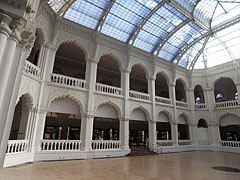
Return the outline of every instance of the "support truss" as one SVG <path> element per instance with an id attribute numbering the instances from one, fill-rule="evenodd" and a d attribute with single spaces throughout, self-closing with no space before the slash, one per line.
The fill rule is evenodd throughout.
<path id="1" fill-rule="evenodd" d="M 63 17 L 69 8 L 70 6 L 71 8 L 71 5 L 77 0 L 70 0 L 66 1 L 66 2 L 60 9 L 57 13 L 57 14 L 59 17 Z"/>
<path id="2" fill-rule="evenodd" d="M 97 31 L 100 32 L 101 32 L 102 27 L 105 21 L 107 16 L 111 9 L 113 5 L 116 1 L 117 0 L 114 0 L 110 1 L 110 2 L 107 7 L 98 24 L 96 28 Z"/>
<path id="3" fill-rule="evenodd" d="M 193 60 L 189 66 L 188 70 L 189 69 L 193 69 L 196 62 L 199 57 L 203 51 L 206 46 L 207 43 L 211 35 L 210 35 L 208 36 L 207 36 L 201 48 L 198 52 L 196 56 L 195 56 Z"/>

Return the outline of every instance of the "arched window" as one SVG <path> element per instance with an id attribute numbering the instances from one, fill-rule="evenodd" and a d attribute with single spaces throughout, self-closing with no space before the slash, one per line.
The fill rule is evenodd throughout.
<path id="1" fill-rule="evenodd" d="M 208 128 L 206 121 L 204 119 L 200 119 L 198 122 L 198 128 Z"/>

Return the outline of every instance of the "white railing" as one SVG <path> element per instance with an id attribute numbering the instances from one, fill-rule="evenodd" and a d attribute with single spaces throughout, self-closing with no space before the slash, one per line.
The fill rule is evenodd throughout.
<path id="1" fill-rule="evenodd" d="M 214 107 L 217 108 L 224 108 L 231 107 L 240 106 L 240 101 L 238 100 L 234 100 L 230 101 L 227 101 L 214 103 Z"/>
<path id="2" fill-rule="evenodd" d="M 172 103 L 171 99 L 166 98 L 157 96 L 155 96 L 155 101 L 158 103 L 171 104 Z"/>
<path id="3" fill-rule="evenodd" d="M 120 149 L 121 147 L 121 142 L 118 140 L 93 140 L 92 143 L 92 149 L 94 150 L 98 150 L 113 149 Z"/>
<path id="4" fill-rule="evenodd" d="M 239 148 L 240 150 L 240 141 L 220 141 L 220 143 L 222 147 L 235 148 Z"/>
<path id="5" fill-rule="evenodd" d="M 177 101 L 176 102 L 176 106 L 184 107 L 187 108 L 188 107 L 188 103 L 187 102 Z"/>
<path id="6" fill-rule="evenodd" d="M 198 140 L 198 144 L 201 145 L 209 145 L 209 141 L 207 140 Z"/>
<path id="7" fill-rule="evenodd" d="M 157 140 L 156 143 L 157 145 L 162 147 L 169 146 L 173 146 L 173 141 L 171 140 Z"/>
<path id="8" fill-rule="evenodd" d="M 86 81 L 84 80 L 71 77 L 57 74 L 52 73 L 51 76 L 51 82 L 64 85 L 80 88 L 84 88 L 85 90 L 86 86 Z"/>
<path id="9" fill-rule="evenodd" d="M 178 140 L 178 145 L 180 146 L 191 145 L 191 140 Z"/>
<path id="10" fill-rule="evenodd" d="M 38 67 L 27 60 L 25 60 L 24 68 L 24 72 L 29 73 L 27 74 L 31 74 L 37 77 L 41 76 L 40 75 L 40 71 L 39 67 Z"/>
<path id="11" fill-rule="evenodd" d="M 130 90 L 129 92 L 129 96 L 132 98 L 135 98 L 145 100 L 150 100 L 150 95 L 145 93 L 138 92 Z"/>
<path id="12" fill-rule="evenodd" d="M 96 83 L 95 88 L 96 91 L 101 92 L 112 94 L 116 95 L 120 95 L 121 97 L 122 93 L 122 89 L 120 88 L 107 85 L 99 83 Z"/>
<path id="13" fill-rule="evenodd" d="M 195 104 L 195 109 L 205 109 L 206 108 L 206 104 L 204 103 L 197 103 L 199 104 Z"/>
<path id="14" fill-rule="evenodd" d="M 41 140 L 41 150 L 44 151 L 80 151 L 81 149 L 81 140 Z"/>
<path id="15" fill-rule="evenodd" d="M 9 139 L 8 144 L 6 152 L 8 154 L 19 153 L 28 152 L 28 140 L 10 140 Z"/>

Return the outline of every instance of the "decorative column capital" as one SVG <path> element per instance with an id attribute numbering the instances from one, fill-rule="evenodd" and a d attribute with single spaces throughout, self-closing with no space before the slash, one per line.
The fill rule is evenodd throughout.
<path id="1" fill-rule="evenodd" d="M 121 69 L 121 72 L 128 73 L 132 72 L 130 71 L 132 70 L 128 68 L 125 68 Z"/>
<path id="2" fill-rule="evenodd" d="M 84 113 L 83 116 L 83 118 L 89 119 L 93 119 L 94 118 L 94 114 L 86 113 Z"/>
<path id="3" fill-rule="evenodd" d="M 21 40 L 21 35 L 24 30 L 24 22 L 21 20 L 12 20 L 10 24 L 10 26 L 12 30 L 12 31 L 10 35 L 11 38 L 17 42 Z"/>
<path id="4" fill-rule="evenodd" d="M 92 57 L 87 60 L 91 63 L 98 64 L 99 61 L 95 58 Z"/>
<path id="5" fill-rule="evenodd" d="M 1 13 L 0 14 L 0 23 L 1 21 L 0 26 L 0 33 L 4 33 L 6 36 L 10 36 L 9 35 L 11 32 L 10 24 L 12 20 L 12 18 L 5 14 Z"/>
<path id="6" fill-rule="evenodd" d="M 155 81 L 157 79 L 153 76 L 149 76 L 151 77 L 147 78 L 151 81 Z"/>

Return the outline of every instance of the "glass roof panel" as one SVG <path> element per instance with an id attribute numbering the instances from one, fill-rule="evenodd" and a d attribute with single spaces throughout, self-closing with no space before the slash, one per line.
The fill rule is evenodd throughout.
<path id="1" fill-rule="evenodd" d="M 163 49 L 165 51 L 169 51 L 170 48 L 171 50 L 172 51 L 168 53 L 171 53 L 173 58 L 176 56 L 180 49 L 184 47 L 184 46 L 188 44 L 193 40 L 201 35 L 204 31 L 197 25 L 190 22 L 184 26 L 173 35 L 172 35 L 168 41 L 168 42 L 167 44 L 166 42 L 160 51 L 160 53 Z M 167 60 L 171 61 L 174 59 L 169 59 Z M 160 54 L 159 56 L 163 58 Z"/>
<path id="2" fill-rule="evenodd" d="M 146 46 L 146 42 L 149 46 L 153 47 L 150 52 L 155 48 L 158 42 L 172 30 L 187 18 L 181 13 L 170 5 L 166 4 L 158 10 L 157 11 L 145 24 L 138 35 L 133 45 L 138 48 L 143 49 L 142 46 Z M 154 38 L 155 41 L 145 41 L 149 39 L 147 38 L 143 39 L 143 38 L 142 34 L 146 34 L 153 35 L 157 38 Z"/>
<path id="3" fill-rule="evenodd" d="M 108 4 L 110 0 L 100 0 L 96 1 L 82 0 L 76 0 L 68 10 L 64 16 L 65 18 L 75 22 L 79 24 L 83 25 L 92 29 L 94 29 L 97 27 L 98 23 L 102 16 L 104 12 L 104 11 Z"/>
<path id="4" fill-rule="evenodd" d="M 142 20 L 150 11 L 151 9 L 145 5 L 143 1 L 131 0 L 116 0 L 111 9 L 103 25 L 101 32 L 105 34 L 118 39 L 124 42 L 126 42 L 129 38 L 132 33 L 137 26 Z M 118 34 L 114 33 L 117 32 L 121 32 L 121 37 L 118 37 Z M 153 8 L 158 3 L 154 4 L 152 3 L 151 7 Z M 158 1 L 153 1 L 156 2 Z"/>
<path id="5" fill-rule="evenodd" d="M 179 65 L 185 68 L 188 67 L 189 69 L 189 67 L 197 54 L 201 49 L 205 40 L 205 38 L 203 39 L 198 42 L 193 46 L 186 51 L 180 60 L 178 64 Z"/>
<path id="6" fill-rule="evenodd" d="M 134 44 L 134 46 L 150 53 L 151 52 L 152 52 L 155 46 L 155 45 L 158 41 L 158 37 L 154 35 L 149 33 L 149 32 L 143 30 L 139 32 L 138 37 L 135 41 Z"/>
<path id="7" fill-rule="evenodd" d="M 190 13 L 192 12 L 194 4 L 199 0 L 176 0 L 174 1 Z"/>
<path id="8" fill-rule="evenodd" d="M 56 13 L 67 3 L 65 2 L 69 0 L 49 0 L 48 3 L 50 6 L 55 12 Z"/>
<path id="9" fill-rule="evenodd" d="M 231 61 L 235 59 L 240 59 L 240 23 L 238 23 L 217 33 L 218 40 L 214 35 L 210 40 L 209 40 L 205 48 L 204 53 L 207 59 L 207 67 L 209 68 L 213 66 L 214 66 Z M 201 62 L 203 58 L 203 55 L 197 60 Z M 193 67 L 196 68 L 200 68 L 197 66 Z"/>

